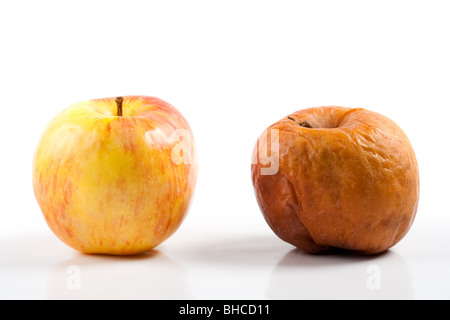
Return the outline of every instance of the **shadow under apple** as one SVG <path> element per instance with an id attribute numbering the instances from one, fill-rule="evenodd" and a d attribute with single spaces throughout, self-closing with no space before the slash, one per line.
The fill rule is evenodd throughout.
<path id="1" fill-rule="evenodd" d="M 134 256 L 121 257 L 117 256 L 76 254 L 72 258 L 58 264 L 51 273 L 46 286 L 47 297 L 51 299 L 112 300 L 143 300 L 191 299 L 192 295 L 187 280 L 184 268 L 170 259 L 158 250 L 153 250 L 146 253 Z"/>
<path id="2" fill-rule="evenodd" d="M 266 294 L 269 299 L 288 299 L 322 300 L 333 299 L 342 300 L 346 299 L 366 300 L 387 299 L 391 300 L 402 299 L 413 299 L 414 296 L 410 271 L 407 264 L 401 255 L 392 250 L 375 256 L 361 256 L 339 251 L 327 254 L 313 255 L 306 254 L 295 248 L 287 253 L 279 262 L 272 272 Z"/>

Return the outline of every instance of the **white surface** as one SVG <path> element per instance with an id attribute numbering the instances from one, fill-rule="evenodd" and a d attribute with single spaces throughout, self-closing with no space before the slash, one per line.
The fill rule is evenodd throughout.
<path id="1" fill-rule="evenodd" d="M 450 298 L 450 218 L 448 205 L 450 89 L 450 45 L 448 41 L 450 5 L 447 1 L 136 1 L 79 1 L 70 3 L 58 1 L 2 1 L 0 5 L 0 86 L 1 90 L 0 225 L 0 298 L 224 298 L 229 299 L 252 298 Z M 171 103 L 183 113 L 193 128 L 199 152 L 200 172 L 194 202 L 188 217 L 175 235 L 150 254 L 132 258 L 121 258 L 81 255 L 62 244 L 50 232 L 34 199 L 31 183 L 31 159 L 40 133 L 54 115 L 71 104 L 89 99 L 130 94 L 157 96 Z M 397 122 L 408 135 L 415 149 L 421 172 L 421 199 L 417 219 L 407 237 L 387 254 L 373 258 L 340 256 L 305 256 L 279 240 L 265 224 L 254 197 L 250 180 L 250 155 L 257 137 L 267 126 L 298 109 L 323 105 L 338 105 L 367 108 L 382 113 Z M 79 267 L 81 290 L 71 290 L 67 284 L 72 266 Z M 380 289 L 369 289 L 373 269 L 379 273 Z"/>
<path id="2" fill-rule="evenodd" d="M 134 257 L 117 257 L 80 254 L 62 244 L 49 233 L 2 237 L 0 253 L 2 260 L 0 267 L 1 298 L 6 299 L 238 299 L 449 299 L 450 259 L 450 248 L 446 226 L 420 221 L 404 241 L 386 253 L 375 257 L 367 257 L 347 255 L 306 255 L 280 240 L 269 231 L 260 226 L 256 228 L 227 226 L 223 228 L 218 224 L 212 223 L 209 229 L 196 229 L 190 222 L 172 238 L 152 252 Z"/>

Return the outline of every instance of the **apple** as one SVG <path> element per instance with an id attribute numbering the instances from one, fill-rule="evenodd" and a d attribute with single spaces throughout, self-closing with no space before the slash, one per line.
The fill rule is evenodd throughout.
<path id="1" fill-rule="evenodd" d="M 252 179 L 257 201 L 268 224 L 278 237 L 308 253 L 316 253 L 338 248 L 361 254 L 377 254 L 385 251 L 399 242 L 410 230 L 418 208 L 419 194 L 419 171 L 415 153 L 405 133 L 390 119 L 378 113 L 366 109 L 331 106 L 311 108 L 298 111 L 271 125 L 260 137 L 253 152 L 252 169 Z"/>
<path id="2" fill-rule="evenodd" d="M 127 96 L 115 98 L 97 99 L 75 104 L 59 114 L 51 121 L 40 138 L 33 160 L 33 185 L 36 198 L 48 225 L 55 235 L 72 248 L 85 253 L 120 255 L 131 255 L 146 252 L 157 246 L 173 234 L 181 224 L 189 208 L 195 187 L 197 175 L 196 151 L 191 128 L 181 113 L 168 103 L 158 98 L 145 96 Z"/>

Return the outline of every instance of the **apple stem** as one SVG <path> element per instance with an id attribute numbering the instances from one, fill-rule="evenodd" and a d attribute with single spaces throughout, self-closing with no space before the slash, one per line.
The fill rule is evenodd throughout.
<path id="1" fill-rule="evenodd" d="M 297 121 L 293 118 L 289 116 L 287 118 L 290 120 L 295 122 L 300 126 L 307 128 L 314 128 L 306 121 L 299 122 Z"/>
<path id="2" fill-rule="evenodd" d="M 124 98 L 122 97 L 117 97 L 115 100 L 115 101 L 117 105 L 117 116 L 121 117 L 123 114 L 123 102 Z"/>

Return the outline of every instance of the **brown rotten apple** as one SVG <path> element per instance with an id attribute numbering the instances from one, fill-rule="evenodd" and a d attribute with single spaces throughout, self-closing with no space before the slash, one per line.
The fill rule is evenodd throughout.
<path id="1" fill-rule="evenodd" d="M 398 243 L 410 229 L 417 211 L 419 196 L 419 171 L 414 151 L 406 135 L 393 121 L 382 115 L 368 110 L 332 106 L 312 108 L 298 111 L 270 126 L 259 139 L 253 154 L 252 179 L 258 203 L 268 224 L 280 238 L 308 253 L 317 253 L 333 247 L 345 249 L 364 254 L 375 254 L 383 252 Z"/>

